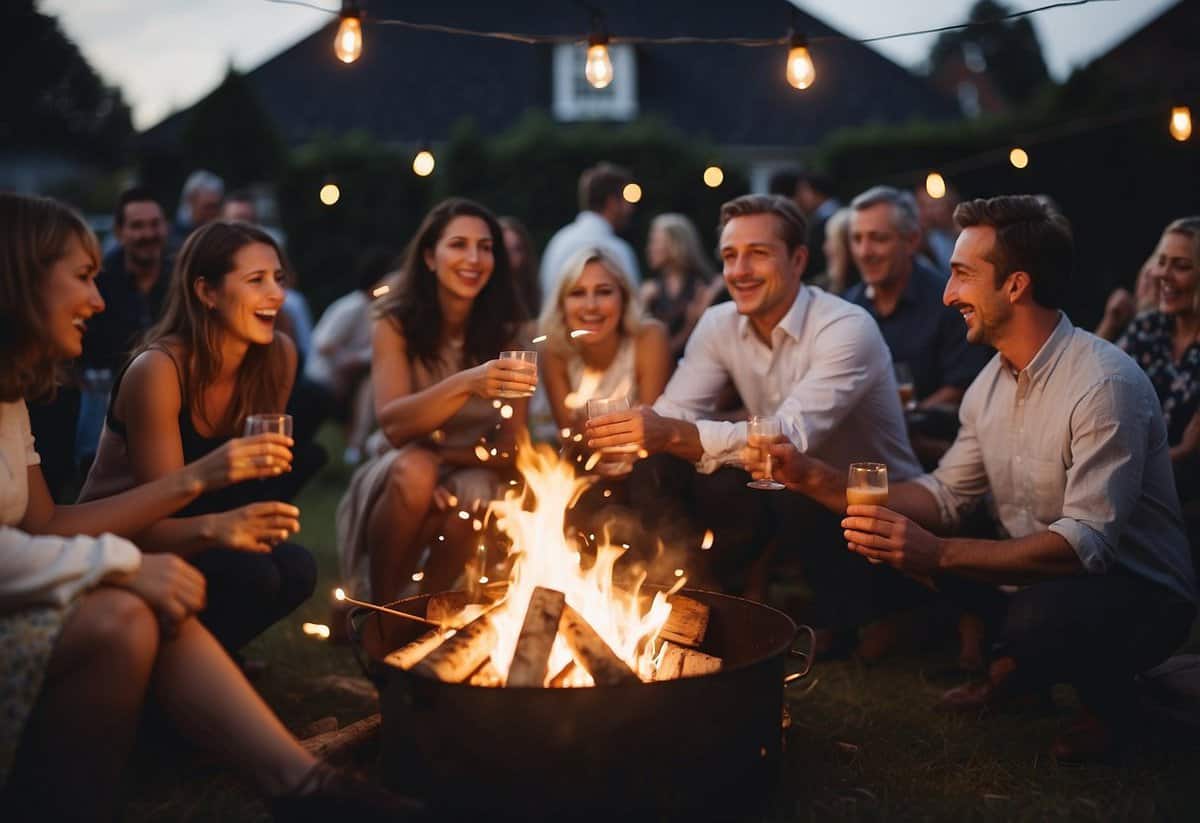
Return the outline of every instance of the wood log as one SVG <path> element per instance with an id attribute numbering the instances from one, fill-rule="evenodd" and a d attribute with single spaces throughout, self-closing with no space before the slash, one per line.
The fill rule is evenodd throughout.
<path id="1" fill-rule="evenodd" d="M 489 656 L 496 643 L 497 635 L 489 614 L 485 614 L 460 629 L 434 649 L 411 669 L 415 672 L 447 682 L 461 682 L 468 678 Z"/>
<path id="2" fill-rule="evenodd" d="M 567 687 L 568 682 L 577 670 L 577 666 L 574 660 L 570 660 L 556 675 L 552 677 L 547 685 L 551 688 L 562 688 Z"/>
<path id="3" fill-rule="evenodd" d="M 431 595 L 426 604 L 425 618 L 451 628 L 460 628 L 476 619 L 484 610 L 502 597 L 507 589 L 508 583 L 499 583 L 486 585 L 482 590 L 483 602 L 474 602 L 470 593 L 465 591 L 449 591 Z"/>
<path id="4" fill-rule="evenodd" d="M 546 681 L 547 667 L 562 613 L 566 604 L 564 594 L 559 591 L 538 586 L 533 591 L 509 669 L 507 686 L 542 687 Z"/>
<path id="5" fill-rule="evenodd" d="M 670 597 L 668 601 L 673 608 L 659 634 L 660 638 L 675 644 L 696 648 L 702 644 L 707 630 L 711 607 L 691 598 L 677 594 Z"/>
<path id="6" fill-rule="evenodd" d="M 378 733 L 381 722 L 381 715 L 377 713 L 344 728 L 311 737 L 301 741 L 301 745 L 316 757 L 322 759 L 333 759 L 371 741 Z"/>
<path id="7" fill-rule="evenodd" d="M 640 682 L 636 675 L 625 662 L 618 657 L 601 637 L 576 610 L 568 605 L 563 608 L 560 625 L 564 639 L 572 653 L 575 662 L 586 670 L 598 686 Z"/>
<path id="8" fill-rule="evenodd" d="M 690 649 L 668 643 L 654 678 L 655 682 L 709 674 L 720 670 L 722 666 L 722 659 Z"/>
<path id="9" fill-rule="evenodd" d="M 503 687 L 505 684 L 501 675 L 489 657 L 476 671 L 472 673 L 467 682 L 473 686 L 492 688 Z"/>
<path id="10" fill-rule="evenodd" d="M 406 670 L 411 669 L 431 652 L 443 643 L 450 631 L 442 628 L 434 628 L 404 646 L 389 653 L 384 659 L 384 663 Z"/>

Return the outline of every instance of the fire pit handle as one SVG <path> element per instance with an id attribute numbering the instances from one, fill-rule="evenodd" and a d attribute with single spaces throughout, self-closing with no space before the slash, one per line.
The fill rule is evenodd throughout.
<path id="1" fill-rule="evenodd" d="M 785 686 L 789 685 L 800 680 L 808 675 L 811 669 L 814 658 L 815 640 L 815 631 L 809 626 L 801 625 L 797 627 L 797 635 L 804 633 L 809 637 L 808 651 L 801 651 L 793 647 L 789 649 L 789 655 L 805 661 L 803 669 L 785 676 L 784 681 Z"/>

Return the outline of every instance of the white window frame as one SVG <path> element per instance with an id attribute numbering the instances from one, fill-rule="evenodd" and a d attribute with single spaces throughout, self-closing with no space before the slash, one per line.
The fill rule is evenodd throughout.
<path id="1" fill-rule="evenodd" d="M 633 46 L 629 44 L 609 44 L 608 48 L 614 74 L 613 82 L 603 90 L 598 90 L 596 96 L 579 94 L 577 83 L 582 77 L 587 47 L 583 44 L 559 44 L 555 46 L 553 65 L 552 109 L 554 117 L 563 122 L 602 120 L 630 121 L 636 118 L 638 113 L 636 60 Z"/>

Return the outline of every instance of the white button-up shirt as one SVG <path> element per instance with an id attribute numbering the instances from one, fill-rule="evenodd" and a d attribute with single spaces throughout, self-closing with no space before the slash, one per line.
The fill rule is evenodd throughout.
<path id="1" fill-rule="evenodd" d="M 1174 483 L 1165 429 L 1157 397 L 1146 374 L 1122 350 L 1074 326 L 1063 314 L 1053 332 L 1026 368 L 1017 372 L 999 355 L 994 356 L 967 391 L 960 407 L 961 426 L 957 439 L 934 472 L 916 481 L 935 496 L 945 524 L 956 525 L 962 513 L 990 489 L 1000 522 L 1010 537 L 1019 538 L 1047 530 L 1057 533 L 1071 545 L 1086 571 L 1101 574 L 1118 568 L 1168 588 L 1191 601 L 1196 599 L 1195 579 Z"/>
<path id="2" fill-rule="evenodd" d="M 573 222 L 560 229 L 550 240 L 543 253 L 540 272 L 543 300 L 549 301 L 554 299 L 558 284 L 563 274 L 563 268 L 573 255 L 587 247 L 597 247 L 613 256 L 625 270 L 635 287 L 640 283 L 640 274 L 636 255 L 630 245 L 614 233 L 610 224 L 600 214 L 590 211 L 581 211 Z"/>
<path id="3" fill-rule="evenodd" d="M 802 286 L 792 307 L 772 331 L 770 347 L 763 343 L 731 301 L 708 309 L 694 329 L 680 364 L 654 409 L 660 415 L 696 422 L 704 453 L 696 467 L 708 473 L 725 463 L 738 461 L 747 438 L 747 424 L 702 419 L 714 412 L 717 399 L 727 381 L 732 381 L 751 415 L 773 415 L 781 419 L 784 434 L 799 450 L 845 470 L 853 461 L 885 462 L 892 480 L 904 480 L 922 473 L 909 442 L 889 352 L 876 323 L 863 309 L 813 287 Z"/>

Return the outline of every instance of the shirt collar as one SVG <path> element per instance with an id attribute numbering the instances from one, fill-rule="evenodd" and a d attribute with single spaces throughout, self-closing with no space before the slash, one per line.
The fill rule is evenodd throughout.
<path id="1" fill-rule="evenodd" d="M 588 210 L 585 210 L 578 213 L 575 223 L 579 225 L 603 230 L 608 233 L 612 233 L 611 226 L 603 216 L 596 212 Z"/>
<path id="2" fill-rule="evenodd" d="M 781 330 L 794 340 L 798 341 L 803 330 L 804 318 L 811 299 L 811 293 L 812 287 L 802 284 L 792 306 L 771 332 L 773 338 L 776 329 Z M 754 334 L 748 315 L 738 315 L 738 335 L 742 340 Z"/>
<path id="3" fill-rule="evenodd" d="M 1024 370 L 1031 384 L 1037 381 L 1049 371 L 1069 342 L 1074 332 L 1074 327 L 1064 312 L 1060 311 L 1058 322 L 1051 334 Z M 1004 364 L 1009 373 L 1019 377 L 1019 374 L 1008 360 L 1001 355 Z"/>

